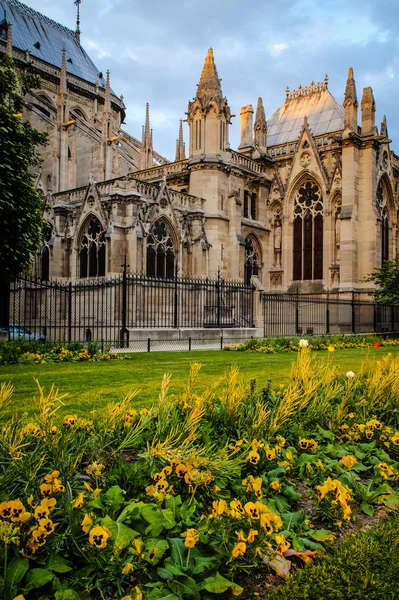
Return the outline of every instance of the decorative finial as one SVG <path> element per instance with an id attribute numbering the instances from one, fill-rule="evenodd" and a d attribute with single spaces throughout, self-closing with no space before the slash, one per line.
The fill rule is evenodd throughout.
<path id="1" fill-rule="evenodd" d="M 74 3 L 77 8 L 77 15 L 76 28 L 75 35 L 78 42 L 80 43 L 80 32 L 81 34 L 80 27 L 80 5 L 82 1 L 83 0 L 74 0 Z"/>
<path id="2" fill-rule="evenodd" d="M 290 89 L 288 85 L 286 87 L 286 99 L 288 99 L 290 93 Z"/>
<path id="3" fill-rule="evenodd" d="M 324 83 L 327 90 L 328 87 L 329 78 L 328 74 L 326 74 L 324 79 Z"/>

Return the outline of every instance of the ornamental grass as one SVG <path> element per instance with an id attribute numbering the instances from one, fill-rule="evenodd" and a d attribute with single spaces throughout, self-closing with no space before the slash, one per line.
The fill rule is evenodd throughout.
<path id="1" fill-rule="evenodd" d="M 13 417 L 0 432 L 0 596 L 1 600 L 100 599 L 162 599 L 251 597 L 290 577 L 298 567 L 326 554 L 342 536 L 368 522 L 385 518 L 399 510 L 399 436 L 397 416 L 399 359 L 389 355 L 378 361 L 366 360 L 359 371 L 340 375 L 331 352 L 320 361 L 309 345 L 301 342 L 289 383 L 275 391 L 244 382 L 236 368 L 230 369 L 201 394 L 196 393 L 200 365 L 193 363 L 186 388 L 178 395 L 169 394 L 170 376 L 165 375 L 161 384 L 158 405 L 149 410 L 134 409 L 135 391 L 103 410 L 80 416 L 72 413 L 59 418 L 59 411 L 67 400 L 56 388 L 45 390 L 38 381 L 34 418 Z M 3 383 L 0 389 L 0 410 L 4 412 L 12 403 L 12 387 Z M 384 393 L 379 394 L 376 373 Z"/>

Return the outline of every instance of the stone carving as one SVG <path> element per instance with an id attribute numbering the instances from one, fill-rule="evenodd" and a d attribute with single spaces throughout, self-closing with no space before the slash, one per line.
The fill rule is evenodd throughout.
<path id="1" fill-rule="evenodd" d="M 300 160 L 301 166 L 305 168 L 309 165 L 312 159 L 310 153 L 306 152 L 305 152 L 301 154 Z"/>

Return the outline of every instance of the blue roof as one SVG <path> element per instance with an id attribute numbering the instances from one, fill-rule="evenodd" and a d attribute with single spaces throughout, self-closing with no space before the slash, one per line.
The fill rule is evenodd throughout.
<path id="1" fill-rule="evenodd" d="M 6 21 L 12 24 L 12 46 L 24 51 L 29 50 L 31 55 L 61 69 L 62 53 L 64 47 L 66 51 L 67 72 L 73 75 L 93 84 L 98 83 L 100 87 L 105 87 L 105 79 L 99 77 L 99 70 L 76 39 L 75 32 L 45 16 L 17 0 L 0 0 L 0 20 L 6 11 Z"/>

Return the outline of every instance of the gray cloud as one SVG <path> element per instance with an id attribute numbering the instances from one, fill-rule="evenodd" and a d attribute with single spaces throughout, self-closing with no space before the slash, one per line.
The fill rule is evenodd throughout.
<path id="1" fill-rule="evenodd" d="M 232 112 L 238 116 L 242 105 L 256 102 L 258 95 L 263 97 L 267 116 L 275 111 L 284 100 L 286 84 L 292 88 L 322 79 L 327 72 L 330 79 L 329 89 L 342 103 L 348 66 L 353 66 L 360 103 L 362 87 L 371 85 L 376 99 L 378 124 L 386 113 L 390 137 L 399 152 L 399 118 L 395 109 L 399 72 L 399 27 L 397 17 L 397 0 L 265 0 L 254 0 L 246 3 L 239 0 L 152 0 L 83 0 L 81 7 L 82 43 L 101 71 L 110 70 L 113 90 L 124 96 L 127 107 L 127 130 L 140 138 L 146 102 L 149 102 L 156 150 L 173 160 L 179 119 L 184 118 L 188 100 L 194 96 L 207 48 L 212 45 L 223 90 L 229 101 Z M 26 0 L 32 7 L 71 28 L 75 28 L 75 8 L 72 0 Z M 239 140 L 239 122 L 234 118 L 231 130 L 231 146 L 237 147 Z"/>

